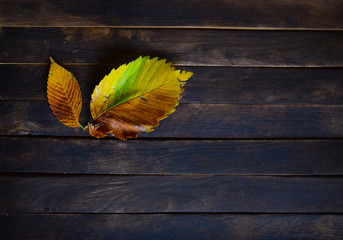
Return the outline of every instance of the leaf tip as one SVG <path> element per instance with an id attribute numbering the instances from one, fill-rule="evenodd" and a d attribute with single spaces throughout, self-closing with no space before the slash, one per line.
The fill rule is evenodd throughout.
<path id="1" fill-rule="evenodd" d="M 184 82 L 185 83 L 193 74 L 193 72 L 187 71 L 183 70 L 185 71 L 180 72 L 178 78 L 178 79 L 180 82 Z"/>
<path id="2" fill-rule="evenodd" d="M 55 62 L 51 56 L 49 56 L 49 57 L 51 64 L 55 63 Z"/>

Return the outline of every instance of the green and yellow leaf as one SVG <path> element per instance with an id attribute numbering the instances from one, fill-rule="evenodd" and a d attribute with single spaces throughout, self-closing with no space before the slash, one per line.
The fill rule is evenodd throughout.
<path id="1" fill-rule="evenodd" d="M 78 83 L 74 76 L 68 71 L 64 68 L 59 65 L 50 57 L 51 63 L 48 77 L 47 90 L 48 102 L 55 116 L 64 124 L 69 127 L 82 127 L 79 122 L 79 116 L 81 111 L 82 101 L 80 88 Z"/>
<path id="2" fill-rule="evenodd" d="M 165 119 L 170 113 L 174 112 L 186 81 L 193 75 L 193 73 L 184 71 L 176 70 L 171 64 L 157 58 L 150 59 L 150 57 L 140 57 L 134 61 L 112 70 L 109 75 L 105 76 L 98 86 L 95 87 L 92 97 L 90 107 L 92 116 L 94 121 L 88 125 L 90 134 L 98 138 L 106 136 L 107 133 L 111 133 L 119 139 L 136 138 L 140 132 L 153 131 L 154 127 L 158 126 L 160 120 Z"/>

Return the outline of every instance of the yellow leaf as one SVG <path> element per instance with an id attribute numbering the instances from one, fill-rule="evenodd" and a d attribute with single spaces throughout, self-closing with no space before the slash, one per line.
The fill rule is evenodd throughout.
<path id="1" fill-rule="evenodd" d="M 54 114 L 61 122 L 67 126 L 72 127 L 82 127 L 79 122 L 79 117 L 81 109 L 82 101 L 80 88 L 78 83 L 74 76 L 67 70 L 56 63 L 50 58 L 51 62 L 48 79 L 47 90 L 48 101 L 51 108 Z"/>
<path id="2" fill-rule="evenodd" d="M 164 60 L 158 60 L 158 58 L 140 57 L 132 62 L 121 66 L 117 69 L 113 69 L 109 75 L 105 76 L 98 86 L 96 86 L 93 93 L 90 107 L 92 116 L 95 120 L 89 124 L 89 130 L 90 134 L 96 137 L 104 137 L 107 133 L 111 133 L 116 137 L 120 139 L 135 138 L 140 133 L 146 131 L 152 131 L 154 127 L 158 126 L 160 120 L 165 118 L 174 111 L 184 87 L 185 81 L 189 79 L 193 73 L 184 71 L 177 70 Z"/>

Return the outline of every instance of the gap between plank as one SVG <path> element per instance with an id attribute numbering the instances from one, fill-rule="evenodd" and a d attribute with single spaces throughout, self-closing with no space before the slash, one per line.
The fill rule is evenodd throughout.
<path id="1" fill-rule="evenodd" d="M 272 215 L 270 216 L 279 215 L 285 215 L 283 216 L 290 215 L 343 215 L 343 212 L 127 212 L 117 213 L 95 212 L 0 212 L 0 216 L 2 215 L 6 216 L 13 215 L 62 215 L 60 216 L 67 215 L 105 215 Z"/>
<path id="2" fill-rule="evenodd" d="M 66 173 L 68 172 L 60 173 L 33 172 L 0 172 L 0 177 L 43 177 L 47 178 L 52 177 L 74 177 L 72 178 L 79 177 L 246 177 L 269 178 L 290 178 L 288 177 L 297 178 L 342 178 L 343 176 L 342 174 L 332 175 L 320 175 L 316 174 L 312 175 L 298 174 L 176 174 L 168 173 L 164 174 L 164 173 L 160 174 L 156 173 L 157 174 L 116 174 L 104 173 L 106 174 L 98 173 Z"/>
<path id="3" fill-rule="evenodd" d="M 233 102 L 229 103 L 223 102 L 210 102 L 190 101 L 180 101 L 179 103 L 183 105 L 189 104 L 218 105 L 234 105 L 255 106 L 275 106 L 304 107 L 329 107 L 327 108 L 336 107 L 343 107 L 343 104 L 322 104 L 302 103 L 249 103 Z M 3 99 L 0 95 L 0 102 L 48 102 L 48 99 Z M 82 99 L 83 104 L 89 104 L 90 100 L 86 99 Z"/>
<path id="4" fill-rule="evenodd" d="M 125 29 L 183 29 L 192 30 L 190 29 L 199 30 L 226 30 L 259 31 L 343 31 L 343 28 L 299 28 L 293 28 L 287 27 L 283 28 L 277 27 L 245 27 L 223 26 L 194 26 L 196 25 L 190 26 L 151 26 L 129 26 L 122 25 L 124 26 L 106 25 L 74 25 L 70 26 L 62 25 L 51 26 L 39 25 L 1 25 L 0 28 L 102 28 Z"/>
<path id="5" fill-rule="evenodd" d="M 224 138 L 212 137 L 214 138 L 208 137 L 201 138 L 195 137 L 193 138 L 189 137 L 185 138 L 179 137 L 141 137 L 136 139 L 127 139 L 126 142 L 135 141 L 322 141 L 326 140 L 336 141 L 343 140 L 343 137 L 321 138 L 323 137 L 311 138 L 284 138 L 286 137 L 279 138 L 275 137 L 267 138 Z M 114 137 L 109 136 L 100 140 L 95 138 L 91 136 L 73 136 L 51 135 L 0 135 L 0 138 L 35 138 L 40 139 L 38 138 L 47 139 L 72 139 L 100 141 L 113 141 L 122 142 Z"/>
<path id="6" fill-rule="evenodd" d="M 230 68 L 305 68 L 303 69 L 312 68 L 316 68 L 320 69 L 325 68 L 343 68 L 343 65 L 221 65 L 215 64 L 211 65 L 207 64 L 199 64 L 195 65 L 189 64 L 172 64 L 173 66 L 180 67 L 199 67 Z M 62 65 L 68 66 L 87 66 L 106 65 L 113 65 L 109 62 L 110 63 L 79 63 L 63 62 Z M 15 62 L 7 63 L 9 62 L 4 63 L 0 62 L 0 65 L 39 65 L 37 66 L 44 65 L 49 66 L 50 64 L 51 63 L 41 62 L 30 63 L 22 62 Z"/>

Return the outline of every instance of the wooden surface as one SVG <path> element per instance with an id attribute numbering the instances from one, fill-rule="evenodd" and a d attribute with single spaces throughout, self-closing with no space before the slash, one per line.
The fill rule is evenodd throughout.
<path id="1" fill-rule="evenodd" d="M 136 1 L 76 1 L 0 0 L 0 198 L 0 239 L 339 239 L 343 239 L 343 2 L 339 0 L 258 1 L 254 0 L 222 1 Z M 46 85 L 50 56 L 74 73 L 80 84 L 84 102 L 81 117 L 83 124 L 90 120 L 89 101 L 93 88 L 111 69 L 134 59 L 141 54 L 166 58 L 178 67 L 195 73 L 189 81 L 177 110 L 152 133 L 143 133 L 137 140 L 120 141 L 113 138 L 95 139 L 81 129 L 73 129 L 63 126 L 53 115 L 46 100 Z"/>
<path id="2" fill-rule="evenodd" d="M 183 66 L 220 66 L 287 67 L 293 66 L 298 67 L 304 66 L 309 67 L 339 67 L 343 66 L 343 45 L 342 41 L 343 31 L 259 31 L 215 29 L 138 29 L 98 27 L 94 28 L 90 27 L 82 28 L 69 27 L 23 28 L 3 27 L 1 32 L 2 38 L 0 48 L 0 61 L 4 63 L 48 63 L 50 54 L 57 61 L 67 63 L 91 64 L 100 63 L 111 63 L 112 67 L 134 59 L 140 55 L 156 56 L 170 59 L 175 64 Z"/>
<path id="3" fill-rule="evenodd" d="M 281 213 L 343 213 L 343 201 L 336 201 L 343 198 L 343 192 L 341 191 L 342 179 L 338 177 L 323 178 L 319 177 L 281 177 L 277 176 L 269 177 L 263 176 L 257 177 L 251 176 L 135 176 L 15 176 L 1 176 L 0 187 L 3 196 L 0 202 L 3 211 L 14 213 L 47 212 L 60 213 L 150 213 L 173 212 L 211 212 L 268 213 L 276 212 Z"/>
<path id="4" fill-rule="evenodd" d="M 82 236 L 86 239 L 121 239 L 125 240 L 148 239 L 166 239 L 170 240 L 179 239 L 276 239 L 340 239 L 336 236 L 341 236 L 342 232 L 342 223 L 343 219 L 341 215 L 317 214 L 304 215 L 296 214 L 255 214 L 251 215 L 235 214 L 178 214 L 172 213 L 166 214 L 162 214 L 50 214 L 28 214 L 22 215 L 18 214 L 0 215 L 0 220 L 4 225 L 1 226 L 6 230 L 6 236 L 10 239 L 18 239 L 18 235 L 23 236 L 22 239 L 78 239 Z"/>
<path id="5" fill-rule="evenodd" d="M 119 0 L 115 1 L 107 0 L 94 1 L 90 0 L 62 0 L 57 3 L 52 0 L 43 1 L 37 0 L 24 1 L 16 0 L 2 0 L 0 4 L 2 24 L 6 26 L 91 26 L 126 26 L 135 27 L 139 26 L 156 27 L 203 27 L 216 28 L 220 27 L 229 28 L 293 28 L 298 29 L 317 28 L 341 29 L 343 18 L 342 14 L 343 8 L 341 0 L 318 0 L 312 1 L 300 0 L 268 0 L 264 1 L 248 0 L 239 0 L 214 1 L 209 0 L 201 1 L 183 0 L 170 1 L 148 0 L 143 2 L 135 0 Z"/>

